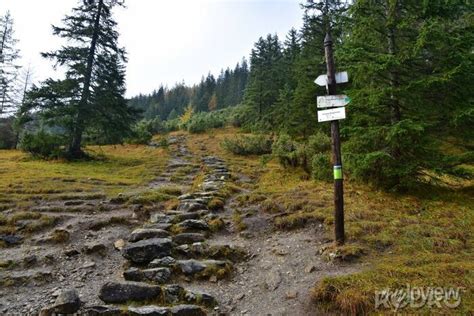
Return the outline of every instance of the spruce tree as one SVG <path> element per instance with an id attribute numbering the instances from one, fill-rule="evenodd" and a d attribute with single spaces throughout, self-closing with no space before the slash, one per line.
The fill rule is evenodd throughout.
<path id="1" fill-rule="evenodd" d="M 20 66 L 15 63 L 19 56 L 19 50 L 15 48 L 17 41 L 14 37 L 13 24 L 13 20 L 9 11 L 4 16 L 0 17 L 0 116 L 7 115 L 11 115 L 15 110 L 18 104 L 17 83 L 16 81 L 20 67 Z"/>
<path id="2" fill-rule="evenodd" d="M 84 135 L 88 133 L 94 134 L 99 133 L 107 137 L 111 137 L 110 141 L 117 141 L 128 134 L 136 113 L 127 104 L 124 99 L 125 87 L 124 64 L 126 60 L 124 49 L 119 47 L 117 43 L 118 39 L 117 25 L 112 15 L 112 8 L 124 5 L 117 0 L 79 1 L 78 6 L 73 9 L 72 14 L 65 17 L 63 21 L 63 26 L 53 26 L 53 34 L 67 40 L 68 44 L 55 51 L 41 54 L 46 58 L 54 60 L 56 64 L 66 68 L 66 79 L 58 80 L 48 79 L 39 86 L 33 88 L 24 107 L 23 112 L 37 110 L 46 123 L 52 126 L 58 126 L 64 129 L 67 139 L 67 149 L 70 156 L 75 158 L 83 156 L 82 146 Z"/>
<path id="3" fill-rule="evenodd" d="M 472 11 L 463 3 L 401 0 L 358 0 L 351 8 L 345 43 L 338 53 L 341 61 L 352 77 L 352 87 L 348 93 L 355 101 L 349 105 L 351 114 L 346 122 L 345 132 L 349 137 L 347 155 L 348 165 L 356 177 L 386 188 L 405 188 L 423 175 L 429 174 L 433 170 L 441 170 L 447 166 L 437 143 L 450 123 L 453 113 L 462 113 L 468 106 L 472 106 L 473 89 L 465 89 L 473 83 L 472 47 L 473 43 Z"/>

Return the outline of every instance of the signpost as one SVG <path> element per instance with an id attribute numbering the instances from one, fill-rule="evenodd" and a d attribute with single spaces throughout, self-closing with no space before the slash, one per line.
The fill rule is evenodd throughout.
<path id="1" fill-rule="evenodd" d="M 325 108 L 342 107 L 350 103 L 351 99 L 348 96 L 344 95 L 330 95 L 328 96 L 318 96 L 317 99 L 317 107 L 320 108 Z"/>
<path id="2" fill-rule="evenodd" d="M 345 240 L 344 223 L 343 177 L 341 151 L 339 124 L 339 119 L 345 119 L 346 115 L 344 106 L 348 104 L 351 100 L 346 96 L 341 96 L 336 94 L 336 84 L 348 82 L 348 76 L 347 72 L 342 72 L 336 73 L 333 54 L 333 42 L 329 33 L 327 33 L 324 41 L 325 53 L 327 68 L 327 74 L 319 76 L 314 83 L 327 87 L 328 96 L 318 97 L 318 108 L 332 108 L 326 110 L 318 111 L 318 122 L 331 121 L 331 138 L 332 156 L 334 176 L 334 202 L 335 206 L 334 211 L 335 239 L 337 245 L 343 245 Z"/>
<path id="3" fill-rule="evenodd" d="M 326 110 L 318 111 L 318 122 L 322 122 L 339 120 L 347 118 L 346 117 L 345 108 L 343 107 L 337 107 L 339 108 L 335 108 Z"/>

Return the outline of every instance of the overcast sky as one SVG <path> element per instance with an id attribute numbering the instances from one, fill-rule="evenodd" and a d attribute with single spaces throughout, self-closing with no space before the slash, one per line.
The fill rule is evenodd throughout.
<path id="1" fill-rule="evenodd" d="M 232 67 L 244 56 L 248 57 L 255 41 L 261 36 L 271 33 L 278 33 L 282 39 L 291 27 L 301 28 L 302 20 L 302 11 L 299 4 L 302 0 L 126 0 L 127 8 L 114 9 L 121 35 L 120 42 L 127 49 L 129 60 L 127 67 L 127 96 L 150 92 L 162 83 L 171 87 L 177 82 L 185 81 L 188 85 L 199 82 L 201 76 L 209 73 L 218 74 L 221 68 Z M 40 57 L 38 53 L 52 50 L 60 46 L 61 40 L 52 36 L 51 24 L 60 24 L 61 19 L 77 4 L 77 0 L 0 0 L 0 15 L 10 9 L 14 22 L 15 33 L 22 56 L 21 65 L 31 64 L 34 71 L 34 77 L 36 81 L 51 77 L 58 77 L 62 74 L 53 72 L 51 62 Z"/>

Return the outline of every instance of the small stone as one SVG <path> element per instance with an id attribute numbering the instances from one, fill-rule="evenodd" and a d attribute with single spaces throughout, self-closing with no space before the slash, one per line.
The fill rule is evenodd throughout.
<path id="1" fill-rule="evenodd" d="M 81 253 L 77 250 L 72 248 L 69 248 L 65 250 L 64 253 L 67 257 L 70 257 L 75 256 L 80 254 Z"/>
<path id="2" fill-rule="evenodd" d="M 83 247 L 82 251 L 87 254 L 98 254 L 102 256 L 105 256 L 106 254 L 107 248 L 105 244 L 99 243 L 88 243 Z"/>
<path id="3" fill-rule="evenodd" d="M 277 289 L 282 281 L 282 279 L 280 271 L 276 270 L 271 272 L 267 275 L 267 277 L 265 282 L 265 286 L 268 290 L 273 291 Z"/>
<path id="4" fill-rule="evenodd" d="M 306 274 L 307 273 L 311 273 L 316 270 L 316 267 L 312 264 L 308 265 L 305 269 Z"/>
<path id="5" fill-rule="evenodd" d="M 294 299 L 298 296 L 298 292 L 296 291 L 288 291 L 286 294 L 286 299 Z"/>
<path id="6" fill-rule="evenodd" d="M 243 293 L 241 293 L 239 294 L 234 297 L 234 301 L 238 301 L 242 300 L 245 296 L 245 294 Z"/>
<path id="7" fill-rule="evenodd" d="M 120 239 L 114 242 L 114 248 L 117 250 L 121 251 L 125 245 L 125 241 L 122 239 Z"/>
<path id="8" fill-rule="evenodd" d="M 77 293 L 75 289 L 68 289 L 70 290 L 65 290 L 60 293 L 57 298 L 53 306 L 55 312 L 62 314 L 72 314 L 76 312 L 80 309 L 81 302 Z"/>
<path id="9" fill-rule="evenodd" d="M 210 282 L 215 283 L 218 281 L 217 278 L 217 276 L 213 275 L 209 278 L 209 280 Z"/>
<path id="10" fill-rule="evenodd" d="M 84 263 L 82 267 L 84 269 L 92 268 L 95 267 L 96 263 L 92 261 L 87 261 L 89 262 Z"/>

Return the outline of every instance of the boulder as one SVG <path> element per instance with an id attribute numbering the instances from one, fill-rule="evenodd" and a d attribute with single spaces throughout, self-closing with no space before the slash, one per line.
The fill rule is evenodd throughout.
<path id="1" fill-rule="evenodd" d="M 161 258 L 170 255 L 172 244 L 171 239 L 165 238 L 153 238 L 139 241 L 135 243 L 130 244 L 123 248 L 122 255 L 127 259 L 135 263 L 147 263 L 157 258 Z"/>
<path id="2" fill-rule="evenodd" d="M 60 292 L 57 297 L 55 302 L 53 306 L 53 310 L 57 313 L 62 314 L 72 314 L 78 311 L 81 306 L 81 302 L 76 290 L 72 289 L 68 289 Z"/>
<path id="3" fill-rule="evenodd" d="M 99 298 L 103 301 L 107 303 L 124 303 L 130 301 L 142 301 L 155 299 L 161 295 L 161 287 L 157 285 L 150 285 L 145 283 L 131 282 L 108 282 L 104 284 L 100 290 Z"/>
<path id="4" fill-rule="evenodd" d="M 130 235 L 128 240 L 131 242 L 135 242 L 146 239 L 157 238 L 164 238 L 169 236 L 169 232 L 165 230 L 161 229 L 147 228 L 141 228 L 134 230 Z"/>

